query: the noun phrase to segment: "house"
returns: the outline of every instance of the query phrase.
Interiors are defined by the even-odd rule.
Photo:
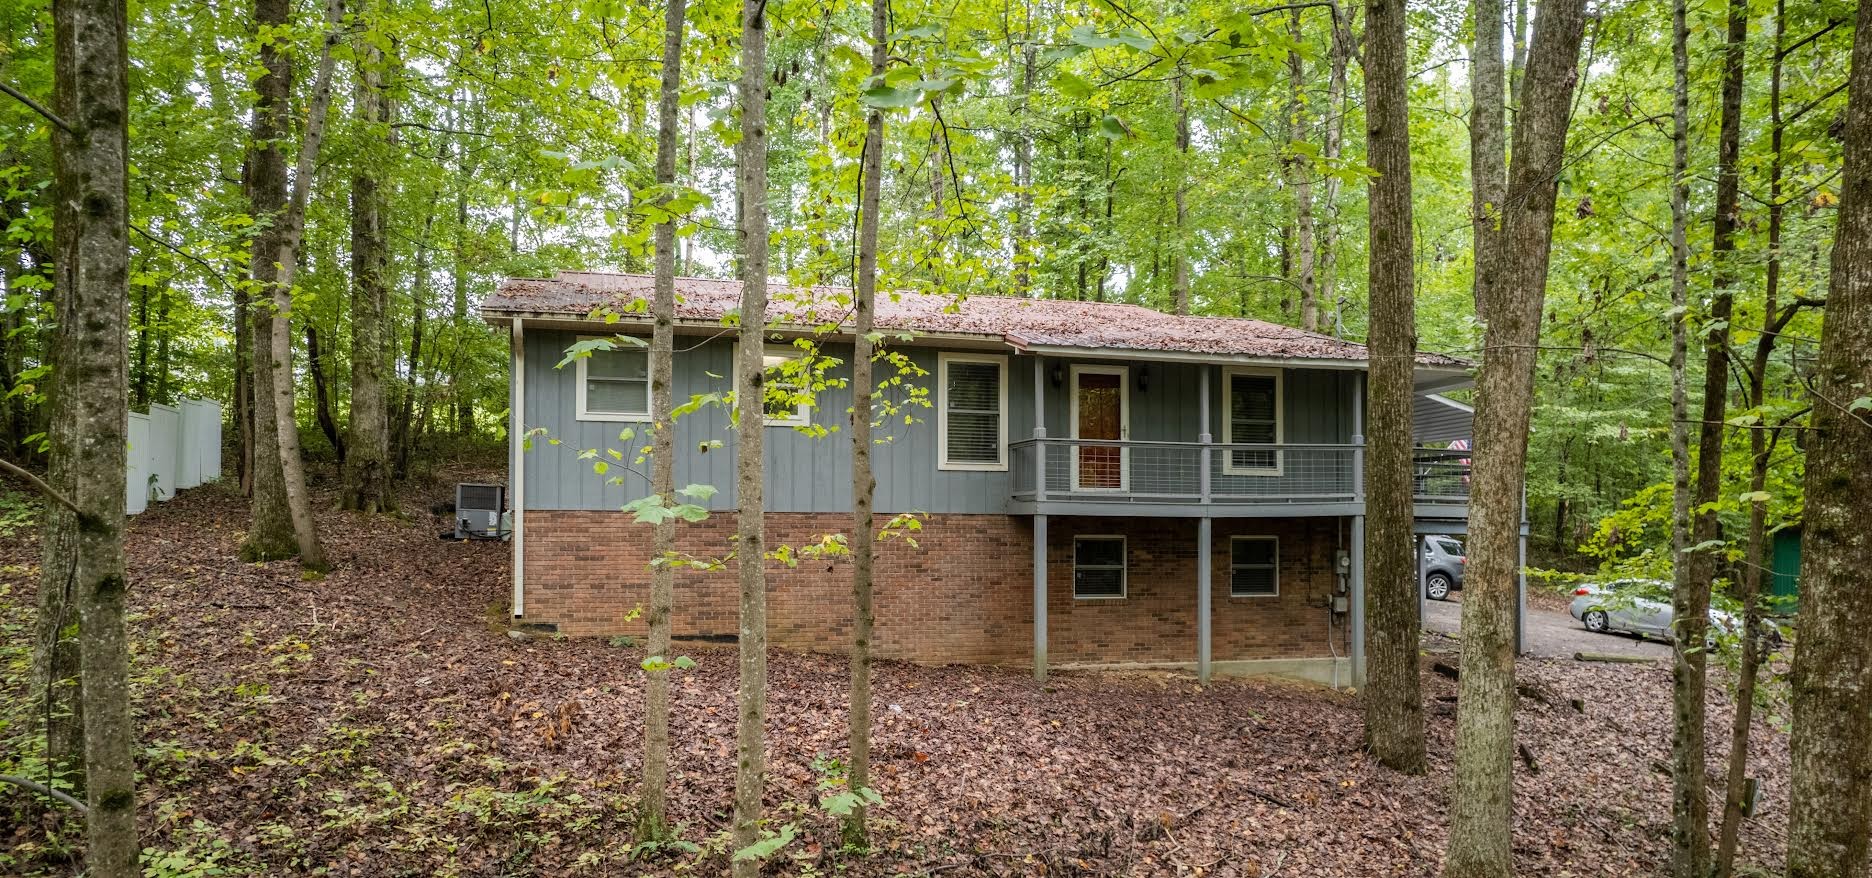
[[[879,547],[874,654],[919,662],[1055,666],[1191,666],[1199,672],[1270,672],[1350,683],[1362,666],[1364,346],[1252,319],[1172,316],[1134,305],[976,297],[958,304],[927,295],[878,302],[876,324],[923,374],[929,408],[913,405],[878,428],[876,512],[927,514],[916,548],[894,540]],[[632,462],[648,415],[648,352],[631,346],[564,363],[566,349],[585,336],[647,335],[651,276],[566,271],[550,279],[509,279],[481,305],[482,317],[511,334],[514,616],[574,637],[637,631],[634,610],[646,603],[651,531],[618,510],[648,492],[647,476],[612,459],[601,476],[580,451],[617,447]],[[849,389],[836,385],[767,422],[765,496],[770,543],[806,545],[850,527]],[[814,560],[769,567],[770,642],[795,649],[842,650],[850,624],[848,568]],[[714,485],[710,518],[679,528],[681,552],[720,557],[735,528],[734,434],[723,406],[705,406],[677,421],[677,483]],[[675,398],[729,391],[734,338],[722,320],[740,304],[737,281],[679,278]],[[1417,521],[1424,534],[1466,531],[1469,454],[1440,447],[1419,449]],[[732,574],[685,570],[679,576],[673,631],[678,638],[733,639],[739,594]],[[773,288],[769,355],[775,367],[800,352],[787,341],[840,320],[849,290]],[[1469,362],[1425,353],[1417,358],[1417,391],[1425,394],[1470,386]],[[836,376],[848,374],[849,335],[821,335]],[[829,436],[809,436],[807,425],[838,429]]]

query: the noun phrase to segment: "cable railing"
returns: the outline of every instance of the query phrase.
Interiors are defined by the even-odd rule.
[[[1080,501],[1096,503],[1285,504],[1356,502],[1361,499],[1365,447],[1348,444],[1266,443],[1194,443],[1046,438],[1011,443],[1011,480],[1014,499],[1026,501]],[[1413,456],[1414,488],[1420,499],[1466,503],[1471,451],[1415,448]]]

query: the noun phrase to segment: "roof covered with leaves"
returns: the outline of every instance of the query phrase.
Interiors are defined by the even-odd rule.
[[[950,337],[962,336],[1002,341],[1017,350],[1066,348],[1188,354],[1204,356],[1308,360],[1365,361],[1368,349],[1362,344],[1250,318],[1173,315],[1131,304],[984,296],[957,299],[928,293],[880,293],[874,320],[880,329]],[[515,316],[602,319],[608,312],[630,322],[646,316],[654,290],[651,275],[595,272],[562,272],[549,279],[510,278],[481,304],[483,316],[498,320]],[[769,322],[799,327],[850,327],[853,292],[846,287],[769,287]],[[678,321],[715,324],[738,312],[742,289],[739,281],[683,277],[676,280]],[[1469,367],[1469,362],[1443,354],[1419,353],[1419,366],[1455,368]]]

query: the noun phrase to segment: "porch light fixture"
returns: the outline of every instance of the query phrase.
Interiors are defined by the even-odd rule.
[[[1062,365],[1056,362],[1053,366],[1050,372],[1051,383],[1054,388],[1059,388],[1063,386],[1065,377]]]
[[[1136,385],[1138,392],[1143,393],[1148,391],[1150,374],[1148,366],[1141,366],[1137,372]]]

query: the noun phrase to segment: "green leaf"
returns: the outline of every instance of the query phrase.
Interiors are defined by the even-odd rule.
[[[1090,83],[1075,74],[1065,71],[1060,71],[1053,79],[1052,84],[1063,96],[1079,100],[1083,100],[1091,97],[1094,91]]]
[[[697,667],[697,662],[686,656],[679,656],[672,661],[672,665],[678,669],[687,670]]]
[[[795,837],[796,831],[794,826],[789,823],[781,826],[778,833],[766,833],[763,838],[748,846],[734,852],[732,859],[736,861],[763,860],[773,855],[790,843]]]
[[[677,494],[705,502],[717,495],[718,490],[715,486],[706,484],[689,484],[677,490]]]
[[[1769,492],[1763,491],[1750,491],[1739,496],[1738,500],[1743,503],[1769,502],[1773,497]]]
[[[923,92],[915,88],[900,88],[880,85],[866,90],[861,95],[861,102],[868,106],[890,109],[898,109],[912,107],[922,100]]]
[[[1128,126],[1118,117],[1114,115],[1106,115],[1100,120],[1099,131],[1100,135],[1113,140],[1121,140],[1131,137],[1132,133]]]

